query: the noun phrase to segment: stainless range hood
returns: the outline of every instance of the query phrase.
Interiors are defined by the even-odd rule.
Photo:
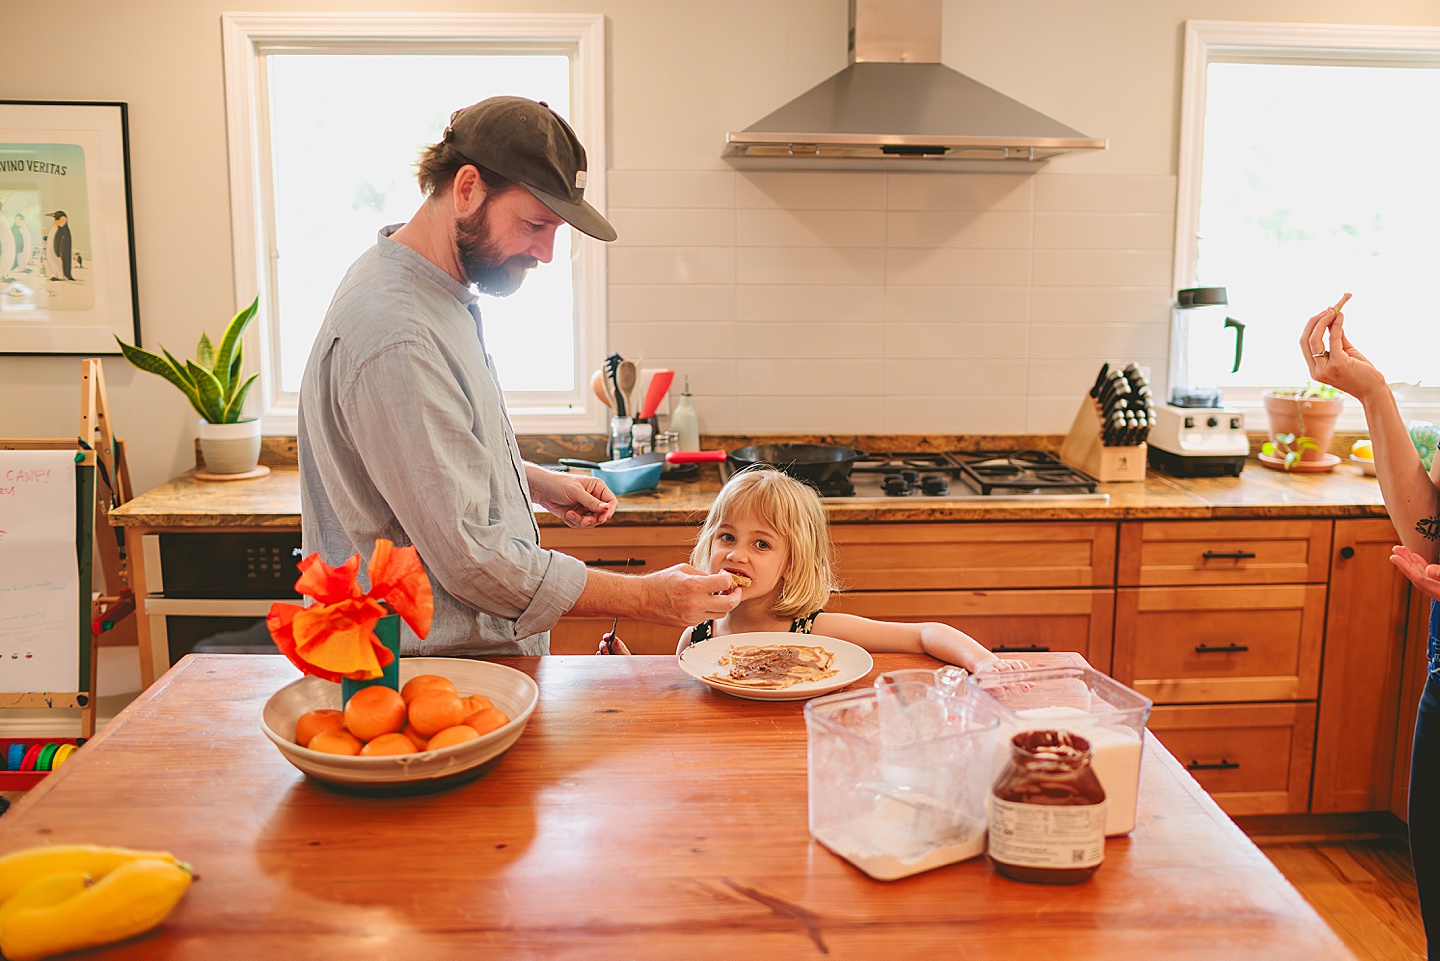
[[[852,169],[1015,172],[1038,167],[1052,157],[1069,151],[1106,149],[1106,140],[1091,138],[940,63],[941,0],[850,0],[850,65],[746,129],[728,133],[723,158],[740,169]]]

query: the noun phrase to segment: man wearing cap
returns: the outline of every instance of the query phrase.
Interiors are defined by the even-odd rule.
[[[547,654],[549,629],[561,615],[624,616],[681,626],[724,614],[739,603],[728,574],[707,575],[686,564],[638,577],[591,569],[575,558],[541,548],[532,500],[579,529],[605,523],[615,511],[616,497],[597,478],[554,473],[523,461],[506,411],[501,386],[485,347],[474,288],[501,297],[518,290],[528,269],[551,259],[556,231],[566,223],[604,242],[617,236],[608,221],[584,199],[587,154],[568,124],[545,104],[516,97],[495,97],[454,113],[441,141],[425,150],[416,166],[425,200],[408,223],[383,227],[375,245],[357,260],[340,284],[310,354],[301,386],[298,430],[304,551],[337,565],[357,553],[368,559],[378,537],[417,547],[435,592],[435,623],[424,641],[403,628],[403,654]]]

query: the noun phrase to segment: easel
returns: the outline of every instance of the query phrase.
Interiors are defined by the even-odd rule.
[[[90,737],[95,731],[98,649],[103,646],[137,645],[133,618],[135,602],[128,578],[122,533],[108,522],[108,512],[132,497],[123,440],[113,436],[100,359],[82,360],[80,432],[76,438],[0,439],[0,450],[74,450],[77,473],[76,541],[80,580],[79,688],[76,692],[0,692],[0,708],[81,709],[81,736]],[[97,595],[92,592],[92,556],[97,552],[107,593]]]

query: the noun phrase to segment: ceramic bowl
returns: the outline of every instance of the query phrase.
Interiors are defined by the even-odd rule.
[[[292,740],[297,719],[309,710],[324,708],[341,709],[341,684],[307,676],[285,686],[269,698],[262,711],[261,722],[264,733],[296,768],[330,787],[349,793],[389,795],[417,794],[447,788],[475,778],[519,739],[538,701],[538,687],[531,677],[510,667],[486,661],[437,657],[402,657],[399,671],[401,684],[418,674],[438,674],[452,679],[460,693],[485,695],[512,719],[506,725],[475,740],[445,748],[405,755],[367,757],[335,755],[303,748]]]
[[[1373,459],[1365,459],[1350,455],[1350,461],[1360,466],[1364,474],[1375,477],[1376,469]]]

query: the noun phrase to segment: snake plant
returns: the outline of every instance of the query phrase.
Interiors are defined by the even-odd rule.
[[[204,420],[213,424],[238,423],[246,395],[258,374],[253,374],[242,382],[242,333],[258,312],[258,296],[252,303],[234,315],[224,333],[218,347],[202,332],[196,350],[196,358],[182,363],[162,347],[163,357],[115,338],[125,358],[138,369],[159,375],[179,388]]]

